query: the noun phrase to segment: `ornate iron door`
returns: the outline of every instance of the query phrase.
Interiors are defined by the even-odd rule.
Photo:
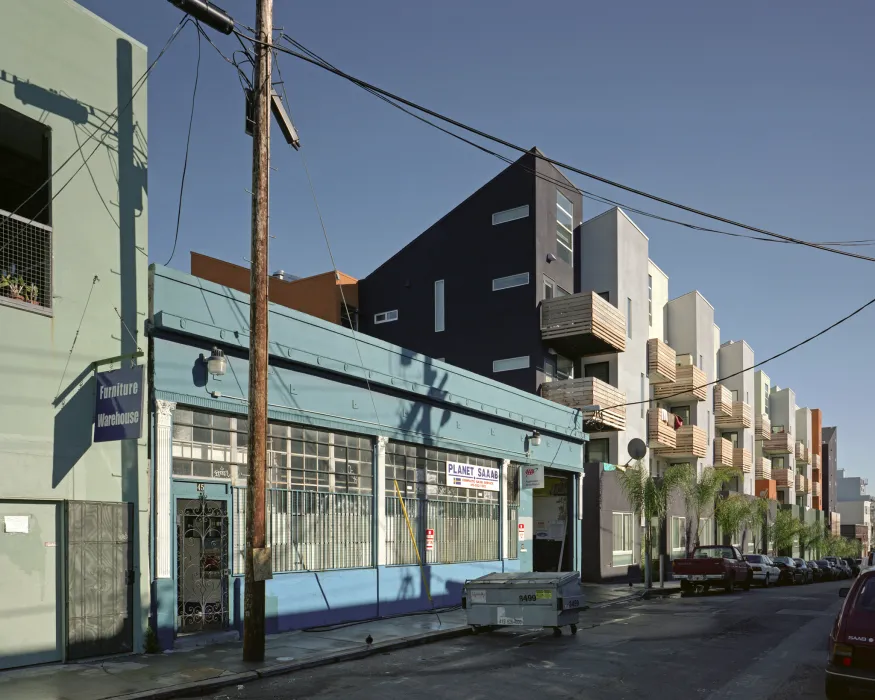
[[[177,502],[178,557],[177,562],[177,628],[179,632],[195,632],[207,630],[221,630],[227,628],[229,619],[228,590],[229,577],[228,558],[228,516],[225,502],[202,498]]]

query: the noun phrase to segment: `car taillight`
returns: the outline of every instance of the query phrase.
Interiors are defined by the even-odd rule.
[[[849,667],[852,665],[853,647],[847,645],[835,643],[833,647],[833,660],[835,664],[840,666]]]

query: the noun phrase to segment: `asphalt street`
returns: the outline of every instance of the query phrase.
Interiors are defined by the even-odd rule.
[[[837,591],[848,582],[820,584],[647,601],[582,613],[579,634],[554,638],[549,630],[510,628],[273,678],[217,691],[201,700],[268,700],[316,698],[353,700],[431,698],[451,700],[570,699],[667,699],[701,698],[705,700],[822,700],[827,636],[841,603]]]

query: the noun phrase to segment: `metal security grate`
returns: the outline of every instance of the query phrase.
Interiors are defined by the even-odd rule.
[[[507,540],[507,559],[518,559],[519,554],[518,550],[519,542],[518,527],[519,521],[518,512],[520,507],[516,504],[509,504],[507,512],[506,534]]]
[[[34,308],[50,311],[52,307],[52,228],[16,215],[0,210],[0,303],[33,309]]]

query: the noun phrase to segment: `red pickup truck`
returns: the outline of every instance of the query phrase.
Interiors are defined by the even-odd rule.
[[[731,593],[737,585],[744,590],[749,590],[752,582],[752,570],[736,547],[725,545],[697,546],[689,559],[677,559],[673,561],[673,576],[681,581],[681,591],[688,594],[700,586],[706,591],[712,586],[722,586],[726,592]]]

